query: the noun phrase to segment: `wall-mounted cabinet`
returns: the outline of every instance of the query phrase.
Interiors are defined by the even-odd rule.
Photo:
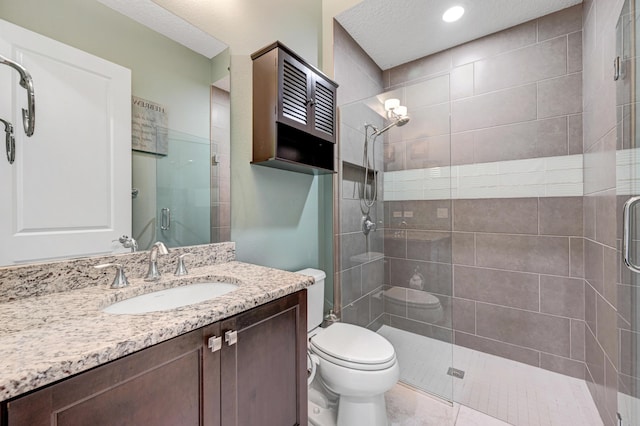
[[[278,41],[252,54],[253,64],[253,164],[262,165],[311,174],[335,173],[334,156],[337,130],[336,107],[336,98],[337,84]]]

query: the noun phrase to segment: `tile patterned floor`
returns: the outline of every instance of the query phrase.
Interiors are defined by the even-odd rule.
[[[516,426],[601,426],[602,424],[585,382],[580,380],[488,354],[449,344],[383,325],[378,332],[389,340],[395,347],[400,366],[402,381],[415,387],[461,404],[459,409],[452,408],[455,413],[443,414],[437,409],[431,414],[440,419],[441,423],[434,422],[419,406],[415,407],[413,421],[409,415],[401,415],[398,425],[463,424],[467,425],[504,424],[487,422],[500,420]],[[463,379],[455,379],[445,373],[450,366],[466,371]],[[470,417],[474,410],[487,414],[490,420],[484,419],[478,423]],[[410,406],[396,412],[407,414],[412,411]],[[397,407],[392,396],[388,395],[390,407]],[[451,423],[452,418],[459,423]]]
[[[390,426],[507,426],[509,424],[477,411],[456,403],[452,404],[408,387],[402,384],[398,384],[385,395]]]

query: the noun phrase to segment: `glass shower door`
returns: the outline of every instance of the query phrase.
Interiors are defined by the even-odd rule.
[[[211,146],[209,140],[168,129],[160,129],[159,133],[164,133],[168,143],[168,155],[157,158],[156,165],[156,230],[157,240],[162,242],[169,247],[186,246],[209,243],[211,238],[211,192],[210,188],[211,178]]]
[[[637,24],[640,16],[635,0],[626,0],[616,28],[616,58],[614,64],[614,71],[617,91],[616,100],[618,123],[616,162],[616,191],[618,202],[618,216],[622,221],[622,226],[617,226],[622,239],[622,262],[618,295],[618,330],[620,354],[618,372],[618,409],[620,424],[625,426],[640,424],[640,326],[640,167],[640,151],[638,146],[639,136],[637,127],[638,109],[638,41]]]
[[[340,107],[341,140],[340,145],[340,280],[342,320],[370,328],[386,338],[394,347],[400,369],[400,381],[406,385],[438,396],[449,401],[453,400],[453,378],[450,372],[453,357],[452,302],[452,285],[450,119],[449,74],[398,88]],[[409,122],[401,122],[386,111],[384,106],[398,103],[408,109]]]

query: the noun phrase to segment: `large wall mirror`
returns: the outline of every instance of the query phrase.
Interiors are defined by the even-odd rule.
[[[0,18],[12,24],[129,69],[131,74],[132,115],[136,114],[136,102],[147,102],[160,114],[152,131],[166,145],[161,149],[132,149],[131,156],[131,193],[126,194],[131,203],[130,227],[117,231],[135,238],[139,250],[144,250],[156,241],[162,241],[172,247],[230,240],[230,113],[229,52],[227,46],[151,2],[137,2],[137,9],[144,3],[153,9],[138,10],[139,15],[163,26],[163,19],[172,18],[182,26],[177,35],[192,31],[200,34],[205,51],[198,52],[157,32],[145,25],[113,9],[128,3],[115,0],[52,0],[45,2],[37,0],[0,3]],[[117,241],[110,242],[112,252],[130,250]],[[53,200],[48,206],[48,211],[56,211],[57,203],[65,200]],[[72,257],[100,254],[95,252],[78,252]],[[73,131],[73,120],[69,119],[69,132]],[[35,82],[37,103],[39,82]],[[1,267],[15,262],[0,262]],[[47,260],[34,255],[33,260]]]

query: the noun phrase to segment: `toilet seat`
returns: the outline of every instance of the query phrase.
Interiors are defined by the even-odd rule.
[[[343,323],[335,323],[311,338],[310,343],[312,351],[325,360],[340,366],[356,370],[369,371],[383,370],[391,367],[397,362],[394,348],[386,339],[370,330],[361,327]]]

